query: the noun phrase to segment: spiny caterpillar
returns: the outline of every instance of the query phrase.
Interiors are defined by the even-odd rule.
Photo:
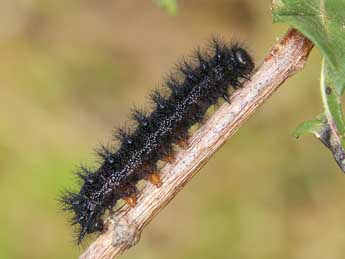
[[[131,206],[135,206],[138,190],[136,186],[138,182],[143,179],[147,180],[158,186],[161,185],[157,163],[160,160],[171,162],[175,144],[186,148],[189,128],[195,124],[202,121],[206,112],[210,106],[216,104],[219,98],[223,98],[229,103],[229,96],[228,89],[230,84],[235,90],[241,87],[244,80],[248,79],[254,67],[254,63],[246,50],[235,43],[227,44],[218,39],[213,39],[208,54],[196,49],[192,59],[194,62],[182,62],[179,66],[177,75],[170,76],[163,85],[171,93],[167,96],[156,90],[151,95],[152,100],[155,104],[155,108],[149,115],[137,109],[133,111],[132,116],[137,126],[131,133],[122,129],[118,130],[115,138],[121,143],[117,150],[113,147],[109,148],[103,147],[97,152],[101,160],[99,167],[93,171],[83,167],[76,173],[83,183],[78,193],[68,191],[64,194],[61,200],[64,209],[73,211],[72,225],[80,224],[80,231],[77,239],[78,245],[87,234],[103,230],[104,226],[102,217],[108,209],[110,212],[118,200],[123,199]]]

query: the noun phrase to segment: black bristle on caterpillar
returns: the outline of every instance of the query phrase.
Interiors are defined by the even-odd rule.
[[[121,144],[117,150],[103,146],[97,150],[101,165],[95,171],[83,167],[76,173],[82,184],[78,193],[68,191],[64,194],[61,200],[64,209],[74,213],[71,223],[81,225],[77,240],[78,244],[82,241],[86,234],[102,231],[104,227],[102,217],[107,210],[111,210],[118,200],[133,197],[138,193],[136,185],[139,180],[145,179],[157,171],[157,162],[173,154],[173,145],[185,140],[188,136],[188,129],[196,123],[201,122],[208,108],[217,103],[218,99],[222,98],[229,102],[228,88],[230,84],[235,90],[242,86],[243,81],[248,79],[254,67],[252,59],[245,49],[236,44],[227,44],[218,39],[212,39],[211,44],[211,54],[204,53],[197,49],[193,58],[196,62],[183,62],[179,66],[182,76],[170,76],[163,86],[171,91],[169,96],[164,95],[161,91],[155,90],[150,96],[156,108],[149,114],[135,108],[131,116],[138,126],[131,132],[120,128],[114,136]]]

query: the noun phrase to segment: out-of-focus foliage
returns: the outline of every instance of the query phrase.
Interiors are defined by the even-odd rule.
[[[288,28],[283,25],[272,25],[271,15],[267,1],[237,0],[197,0],[179,1],[178,16],[170,16],[150,1],[74,1],[2,0],[0,11],[0,201],[0,258],[51,259],[76,258],[87,245],[76,247],[73,243],[73,232],[67,221],[68,215],[60,211],[56,199],[64,187],[78,188],[71,173],[81,163],[96,167],[94,149],[99,143],[108,144],[114,126],[129,125],[127,115],[133,104],[149,108],[146,97],[151,89],[157,87],[183,56],[192,52],[195,47],[207,45],[207,39],[212,35],[221,35],[226,39],[238,39],[249,47],[258,65],[276,41]],[[225,144],[192,181],[144,231],[140,243],[120,257],[133,259],[178,258],[232,258],[255,259],[327,258],[344,259],[345,226],[344,179],[322,145],[307,137],[297,142],[290,134],[297,123],[319,111],[320,104],[318,88],[320,61],[317,51],[313,51],[304,70],[286,82],[239,132]]]
[[[176,0],[155,0],[159,6],[160,6],[164,9],[168,11],[170,14],[175,15],[177,14],[177,4]]]

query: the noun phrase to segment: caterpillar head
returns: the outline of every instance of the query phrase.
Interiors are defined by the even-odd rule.
[[[252,59],[247,52],[247,51],[239,47],[238,47],[233,50],[234,59],[238,67],[238,68],[242,75],[247,75],[251,73],[253,71],[254,67],[254,63]]]

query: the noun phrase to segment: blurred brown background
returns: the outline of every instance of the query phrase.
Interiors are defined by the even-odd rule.
[[[179,1],[178,16],[170,16],[151,1],[117,0],[52,1],[28,0],[0,0],[0,211],[0,258],[76,258],[87,245],[76,247],[73,243],[72,229],[67,223],[68,215],[59,211],[56,199],[63,187],[74,185],[71,172],[82,162],[92,165],[96,161],[92,150],[100,143],[108,143],[114,126],[126,124],[129,108],[134,104],[147,106],[145,97],[151,88],[159,85],[182,55],[188,55],[195,46],[204,46],[211,35],[220,35],[229,40],[234,37],[248,45],[258,64],[278,38],[286,32],[288,26],[272,24],[268,1],[236,0],[193,0]],[[194,179],[145,230],[140,243],[121,258],[242,258],[246,259],[289,258],[345,258],[345,204],[343,200],[345,193],[345,179],[325,148],[310,136],[297,140],[290,136],[294,128],[304,120],[312,118],[322,110],[318,87],[320,60],[318,50],[314,49],[305,69],[284,84],[255,115],[213,158]]]

